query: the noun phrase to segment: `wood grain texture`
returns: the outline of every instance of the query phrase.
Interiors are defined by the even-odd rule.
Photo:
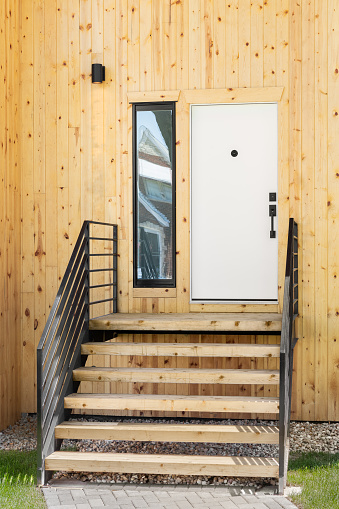
[[[124,453],[126,454],[108,453],[54,452],[44,460],[46,470],[83,471],[95,472],[99,471],[112,472],[133,472],[161,474],[208,475],[227,475],[265,477],[278,477],[278,461],[273,458],[202,456],[164,455],[147,455]]]
[[[211,413],[222,412],[272,413],[279,414],[279,398],[255,397],[227,396],[196,396],[174,395],[170,396],[158,394],[137,395],[125,394],[73,394],[66,397],[64,401],[65,408],[80,409],[89,409],[96,410],[100,409],[129,410],[146,410],[168,412],[184,412],[195,411]]]
[[[178,101],[180,93],[181,92],[177,90],[169,91],[165,90],[163,91],[131,92],[128,93],[128,101],[131,103],[154,102]]]
[[[302,9],[302,16],[301,25],[303,36],[301,80],[303,84],[302,103],[302,131],[303,129],[301,172],[301,203],[302,213],[301,217],[302,247],[303,296],[301,310],[306,319],[303,324],[303,334],[302,338],[303,352],[303,368],[305,369],[303,389],[302,418],[308,420],[314,420],[315,416],[315,319],[315,279],[314,275],[315,225],[314,217],[315,211],[314,197],[315,193],[314,180],[315,176],[314,159],[314,146],[315,124],[314,110],[315,94],[314,51],[313,47],[314,41],[314,2],[308,2]],[[312,66],[307,64],[312,60]]]
[[[106,342],[104,343],[86,343],[81,346],[81,353],[84,355],[93,355],[97,354],[114,355],[129,355],[152,356],[163,356],[178,357],[183,356],[206,357],[280,357],[280,345],[233,344],[215,343],[160,343],[122,342]]]
[[[1,240],[0,255],[0,273],[1,277],[0,290],[0,348],[1,352],[0,369],[0,431],[16,421],[20,417],[21,407],[21,383],[20,379],[21,357],[24,347],[21,342],[20,330],[21,322],[21,234],[20,230],[21,214],[21,165],[19,147],[19,137],[21,114],[19,107],[20,101],[20,67],[19,28],[21,24],[18,0],[6,0],[0,4],[0,184],[0,236]],[[27,266],[31,268],[32,257],[27,259]],[[26,281],[28,286],[32,281]]]
[[[120,313],[108,315],[90,320],[90,330],[138,331],[201,331],[207,333],[212,333],[216,331],[225,332],[229,331],[238,332],[248,331],[271,332],[277,332],[281,330],[281,315],[272,313],[244,313],[240,314],[232,313],[172,313],[168,314],[167,313]]]
[[[315,148],[315,259],[314,263],[315,277],[315,290],[317,297],[315,308],[315,360],[316,364],[315,375],[315,419],[320,420],[322,415],[328,414],[328,399],[322,396],[327,393],[328,381],[328,349],[327,345],[328,329],[328,322],[322,318],[327,314],[328,304],[328,255],[327,251],[328,241],[328,216],[327,193],[328,163],[327,147],[328,131],[328,119],[327,115],[328,109],[328,53],[326,28],[328,16],[328,7],[327,2],[315,1]]]
[[[336,138],[338,130],[338,9],[335,0],[311,0],[305,3],[294,0],[202,0],[171,2],[164,0],[86,0],[63,2],[59,0],[5,0],[1,3],[0,64],[0,130],[1,232],[5,247],[0,254],[0,265],[4,291],[0,295],[2,330],[7,332],[1,340],[6,352],[0,364],[2,402],[16,388],[7,376],[12,357],[17,355],[15,341],[6,341],[14,333],[20,349],[22,384],[22,411],[35,412],[35,348],[82,221],[96,218],[117,222],[119,230],[119,312],[152,312],[163,309],[166,313],[213,312],[281,312],[281,306],[190,304],[190,257],[189,253],[190,193],[189,101],[245,102],[250,101],[279,101],[279,286],[282,287],[288,216],[294,216],[299,224],[300,268],[299,280],[300,314],[297,324],[298,343],[295,354],[292,418],[324,420],[339,420],[338,344],[338,151]],[[177,282],[176,297],[134,294],[131,279],[132,250],[131,155],[131,97],[140,100],[177,100]],[[91,84],[91,63],[98,60],[106,65],[106,81],[100,85]],[[177,359],[167,356],[156,361],[159,368],[170,362],[183,369],[197,360],[193,357]],[[235,368],[234,361],[215,360],[216,367]],[[241,341],[267,343],[263,335]],[[181,335],[170,338],[171,342],[187,342],[187,337]],[[151,384],[135,386],[135,390],[149,391]],[[236,337],[223,337],[222,341],[239,341]],[[210,359],[202,359],[203,367],[210,367]],[[164,341],[155,334],[153,342]],[[105,304],[103,313],[111,311]]]
[[[290,135],[289,139],[290,145],[289,191],[290,213],[300,225],[301,211],[301,171],[302,137],[301,108],[302,87],[301,86],[301,61],[302,43],[301,20],[301,6],[298,0],[293,0],[290,6],[291,7],[289,24],[290,34],[290,53],[289,58],[290,80],[290,112],[289,127]],[[292,418],[301,417],[301,410],[303,382],[302,368],[302,355],[304,346],[299,341],[294,350],[293,385],[293,392],[291,412]],[[302,315],[301,305],[299,305],[299,314],[300,318],[296,324],[296,334],[298,338],[302,337],[302,332],[304,319]],[[300,247],[302,244],[302,228],[299,227],[298,233],[299,239],[299,267],[302,267],[302,251]],[[299,292],[300,303],[302,302],[303,294],[303,285],[300,285]]]
[[[207,103],[244,103],[249,102],[253,103],[260,102],[277,102],[281,99],[283,91],[283,87],[258,87],[254,86],[250,88],[236,88],[205,90],[206,89],[196,90],[184,90],[183,93],[185,100],[188,103],[202,104]]]
[[[327,387],[328,411],[328,419],[339,421],[339,342],[338,337],[339,315],[339,289],[338,276],[339,272],[338,263],[338,254],[339,238],[338,234],[339,206],[338,177],[339,173],[338,162],[338,146],[336,139],[338,130],[339,108],[339,92],[338,88],[339,64],[338,46],[339,32],[339,11],[335,0],[328,0],[328,31],[329,35],[328,48],[328,194],[327,198],[328,216],[327,226],[328,232],[328,330],[327,338],[328,358],[328,383]]]
[[[97,423],[91,422],[72,421],[70,422],[65,422],[57,426],[55,432],[55,437],[62,439],[79,439],[122,440],[140,441],[191,442],[238,443],[256,443],[277,444],[279,437],[279,431],[277,427],[271,426],[256,426],[210,425],[206,424],[202,425],[160,424],[124,424],[108,422]]]
[[[265,384],[279,384],[279,370],[258,370],[236,369],[232,370],[210,369],[197,369],[191,368],[187,369],[173,368],[164,369],[152,367],[150,368],[134,368],[87,367],[78,368],[73,371],[73,381],[91,381],[95,382],[110,381],[131,382],[135,383],[143,382],[148,383],[152,382],[157,384],[161,383],[198,384],[202,382],[205,384]],[[95,390],[96,394],[100,391]]]
[[[134,299],[141,298],[175,298],[176,296],[176,288],[133,288],[132,291],[133,297]]]

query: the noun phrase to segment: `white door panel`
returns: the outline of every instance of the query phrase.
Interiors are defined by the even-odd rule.
[[[269,192],[277,192],[277,104],[215,105],[195,105],[191,107],[191,296],[192,300],[262,300],[277,300],[278,281],[278,234],[275,239],[270,238]],[[231,156],[232,149],[239,153],[235,158]],[[277,216],[273,225],[277,230]]]

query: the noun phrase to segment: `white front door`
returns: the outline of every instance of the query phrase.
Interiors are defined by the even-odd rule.
[[[278,301],[278,234],[277,230],[278,200],[277,178],[278,158],[278,107],[276,103],[191,105],[191,301]],[[268,216],[273,213],[276,206],[276,217]]]

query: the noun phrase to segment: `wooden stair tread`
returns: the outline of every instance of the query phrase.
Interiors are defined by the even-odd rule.
[[[203,332],[207,333],[228,331],[237,332],[255,331],[260,332],[275,332],[280,333],[282,322],[282,315],[277,313],[114,313],[95,318],[90,320],[89,325],[91,330],[139,331],[172,331]]]
[[[233,369],[200,369],[190,368],[186,369],[170,368],[122,368],[100,367],[84,367],[73,370],[73,381],[112,381],[131,382],[154,383],[183,383],[234,384],[279,384],[279,370]]]
[[[48,470],[102,472],[137,473],[174,474],[199,475],[224,475],[256,477],[278,477],[278,462],[276,458],[217,456],[173,455],[117,453],[104,453],[57,451],[48,456],[45,461],[45,468]]]
[[[55,427],[55,437],[58,439],[82,439],[105,440],[150,441],[177,442],[202,442],[225,443],[255,443],[278,444],[279,440],[279,429],[275,426],[210,425],[206,424],[163,424],[143,423],[145,424],[131,423],[103,422],[66,421]]]
[[[168,412],[171,411],[178,412],[194,411],[197,412],[230,412],[275,414],[279,413],[279,398],[247,396],[188,396],[184,395],[134,394],[80,394],[76,393],[65,397],[64,402],[65,408],[79,409],[106,410],[139,410],[144,411],[148,410]]]
[[[126,355],[149,356],[208,357],[280,357],[280,345],[248,344],[220,343],[168,343],[116,342],[88,342],[81,345],[81,353],[84,355]]]

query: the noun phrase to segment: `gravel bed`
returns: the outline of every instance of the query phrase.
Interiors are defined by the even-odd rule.
[[[170,443],[152,442],[69,440],[64,440],[62,444],[62,450],[131,453],[156,454],[172,454],[234,456],[254,456],[269,457],[278,455],[278,447],[273,445],[259,444]],[[123,483],[182,484],[246,485],[254,487],[258,489],[269,484],[276,485],[277,479],[214,477],[206,476],[160,475],[141,474],[81,473],[74,473],[56,472],[53,478],[72,478],[84,481],[108,483]],[[297,452],[320,451],[335,453],[339,451],[339,423],[325,423],[291,422],[290,452]],[[7,450],[32,450],[36,448],[36,415],[29,414],[23,417],[14,425],[0,433],[0,449]],[[278,421],[250,420],[178,419],[127,418],[111,418],[114,422],[137,423],[193,423],[197,424],[201,423],[223,425],[227,424],[242,425],[261,425],[278,426]],[[106,417],[100,418],[80,417],[72,419],[93,422],[110,420]]]
[[[22,418],[13,425],[0,432],[0,450],[12,450],[29,451],[37,448],[37,418],[36,414],[23,414]]]

